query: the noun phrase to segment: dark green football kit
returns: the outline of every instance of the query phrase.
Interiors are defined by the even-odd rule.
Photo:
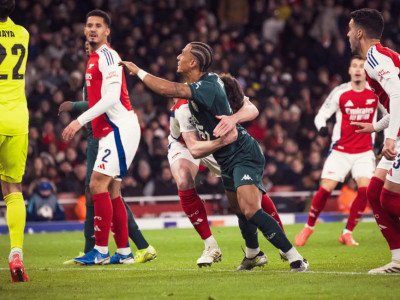
[[[238,137],[235,142],[220,149],[213,153],[214,157],[220,166],[224,186],[226,190],[235,191],[239,186],[255,184],[265,194],[265,189],[262,183],[265,159],[261,149],[257,142],[253,139],[241,125],[237,124]],[[199,81],[189,84],[192,92],[192,100],[189,100],[189,107],[195,124],[203,140],[214,140],[213,131],[218,124],[220,120],[215,117],[218,115],[233,115],[227,98],[222,80],[214,73],[207,73],[201,77]]]
[[[237,124],[238,137],[236,141],[218,150],[213,153],[214,157],[220,166],[224,188],[229,191],[235,191],[239,186],[255,184],[264,194],[265,190],[262,181],[265,162],[265,158],[259,145],[247,132],[241,125]],[[193,120],[203,140],[214,140],[213,131],[218,124],[220,120],[215,117],[218,115],[232,115],[232,111],[230,107],[222,80],[214,73],[205,73],[197,82],[189,84],[193,96],[188,101]],[[239,226],[247,248],[257,249],[259,246],[257,235],[257,227],[261,231],[266,238],[277,248],[285,252],[289,251],[293,247],[275,220],[260,208],[252,217],[248,219],[242,214],[237,214],[239,221]]]

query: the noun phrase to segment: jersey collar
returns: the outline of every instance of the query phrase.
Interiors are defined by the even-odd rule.
[[[8,17],[6,22],[0,22],[0,26],[2,26],[6,27],[15,25],[13,21]]]

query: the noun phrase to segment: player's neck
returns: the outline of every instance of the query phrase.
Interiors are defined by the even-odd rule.
[[[355,81],[351,81],[351,85],[353,90],[358,91],[363,91],[365,88],[365,81],[361,81],[357,82]]]
[[[380,43],[380,40],[378,39],[368,39],[361,42],[361,56],[365,58],[366,56],[367,58],[367,53],[370,48],[375,45]]]
[[[197,81],[205,74],[204,72],[194,71],[193,70],[185,74],[183,74],[183,75],[185,82],[189,84]]]
[[[92,53],[96,51],[101,47],[107,43],[98,43],[93,45],[92,43],[90,46],[90,53]]]
[[[0,18],[0,23],[5,23],[7,21],[8,17],[3,19]]]

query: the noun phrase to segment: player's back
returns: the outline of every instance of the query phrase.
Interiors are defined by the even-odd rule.
[[[399,54],[392,50],[386,47],[384,47],[380,44],[376,44],[371,47],[368,51],[366,60],[364,66],[366,73],[368,82],[374,92],[378,97],[380,102],[387,110],[390,114],[389,105],[389,98],[387,94],[382,87],[383,80],[388,78],[391,76],[400,76],[399,72],[400,66],[400,58]]]
[[[0,22],[0,112],[1,116],[0,121],[0,134],[9,135],[19,135],[28,133],[28,112],[25,93],[25,73],[28,50],[29,34],[26,29],[21,26],[16,25],[9,17],[5,23]]]

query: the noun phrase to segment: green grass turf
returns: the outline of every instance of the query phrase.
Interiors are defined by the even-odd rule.
[[[24,262],[31,282],[25,283],[10,283],[10,275],[8,269],[9,240],[7,235],[0,235],[0,299],[117,299],[302,299],[376,299],[398,299],[400,290],[400,275],[366,275],[368,270],[388,263],[391,258],[388,247],[375,223],[360,223],[354,233],[354,237],[361,245],[357,247],[344,246],[338,243],[339,234],[344,227],[343,223],[318,224],[315,232],[304,247],[298,247],[299,252],[309,260],[312,272],[308,273],[289,273],[289,262],[281,262],[277,250],[259,234],[261,249],[268,254],[269,264],[263,269],[258,268],[253,271],[239,272],[234,271],[243,258],[241,247],[242,243],[239,228],[212,228],[213,233],[219,243],[222,253],[222,262],[214,265],[210,268],[197,268],[196,261],[203,249],[203,243],[193,229],[146,230],[142,232],[158,252],[158,259],[150,263],[125,266],[91,266],[63,265],[62,262],[75,256],[83,249],[83,236],[82,232],[25,235],[25,255]],[[303,225],[291,225],[285,227],[289,238],[292,242]],[[111,251],[115,250],[114,242],[110,239]]]

